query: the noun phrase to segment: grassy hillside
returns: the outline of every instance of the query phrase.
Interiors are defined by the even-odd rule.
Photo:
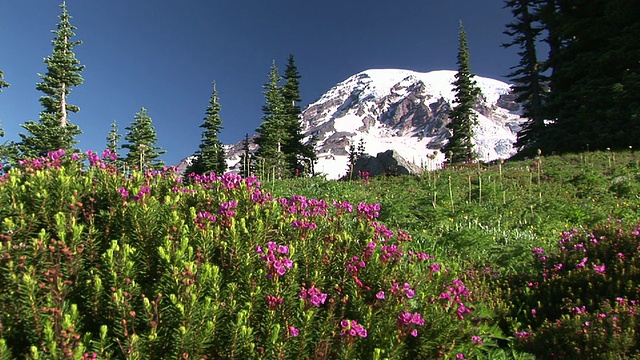
[[[537,247],[547,248],[556,244],[562,231],[578,228],[589,228],[609,218],[631,221],[640,220],[640,154],[629,152],[593,152],[562,156],[548,156],[529,160],[479,165],[475,164],[440,170],[417,177],[409,176],[360,179],[347,182],[328,181],[315,178],[297,179],[264,184],[276,197],[297,194],[320,199],[376,203],[381,203],[380,220],[390,227],[407,230],[415,237],[414,245],[424,250],[443,255],[448,259],[458,259],[480,265],[484,263],[497,265],[502,271],[525,272],[531,265],[530,249]]]
[[[510,359],[551,358],[573,359],[632,358],[640,351],[638,314],[640,295],[639,157],[632,153],[603,152],[450,168],[416,177],[391,177],[337,182],[313,178],[260,183],[259,178],[212,174],[183,179],[172,172],[124,172],[117,163],[91,152],[80,157],[55,151],[45,158],[28,160],[0,176],[0,359],[275,359],[436,359]]]

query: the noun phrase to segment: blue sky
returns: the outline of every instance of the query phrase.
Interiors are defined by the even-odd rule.
[[[283,73],[289,53],[294,55],[301,78],[302,107],[312,103],[332,86],[358,72],[374,68],[395,68],[426,71],[456,68],[458,22],[463,21],[469,41],[472,71],[478,75],[502,79],[518,61],[515,49],[504,49],[499,46],[510,39],[501,33],[511,17],[500,0],[403,0],[394,2],[387,0],[235,0],[223,1],[201,0],[67,0],[67,8],[77,29],[75,39],[84,42],[75,48],[76,57],[86,67],[82,74],[85,83],[72,91],[68,102],[80,106],[80,113],[71,114],[70,120],[82,129],[79,148],[100,151],[105,147],[110,124],[115,120],[122,135],[142,106],[148,110],[159,137],[158,145],[168,152],[163,158],[170,165],[196,151],[201,135],[200,127],[211,93],[211,82],[217,82],[224,130],[219,135],[224,144],[234,143],[253,133],[260,123],[264,101],[262,90],[273,60]],[[41,107],[38,100],[42,94],[35,89],[39,73],[47,72],[43,59],[51,54],[52,29],[57,26],[61,0],[5,0],[0,3],[0,69],[11,86],[0,94],[0,120],[7,134],[3,140],[17,140],[23,129],[20,125],[29,120],[37,120]]]

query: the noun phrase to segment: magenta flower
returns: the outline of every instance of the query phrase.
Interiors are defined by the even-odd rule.
[[[385,293],[384,291],[380,291],[376,294],[376,298],[380,300],[384,300],[385,298]]]
[[[366,329],[362,325],[358,324],[356,320],[350,320],[344,319],[339,323],[343,330],[342,329],[341,337],[349,336],[354,337],[360,337],[365,338],[368,334]]]
[[[292,269],[294,265],[292,260],[287,257],[282,256],[283,252],[288,253],[290,249],[286,246],[282,245],[278,246],[275,242],[271,241],[267,243],[267,248],[266,252],[261,246],[256,246],[256,254],[262,254],[261,259],[267,262],[268,273],[266,278],[270,279],[277,275],[278,276],[283,276],[288,269]]]
[[[478,345],[482,345],[483,344],[482,339],[480,336],[472,336],[472,338],[471,338],[473,342],[474,342]]]
[[[129,195],[129,192],[124,187],[120,187],[118,190],[118,192],[121,196],[123,199],[127,199]]]
[[[594,264],[593,267],[595,272],[599,274],[603,274],[605,272],[606,268],[605,264],[599,265]]]
[[[296,328],[292,326],[289,326],[289,332],[292,337],[298,337],[299,335],[299,330]]]
[[[306,300],[314,306],[318,307],[323,304],[324,304],[327,298],[327,294],[322,292],[314,286],[312,285],[310,289],[302,288],[299,297]]]
[[[218,212],[218,214],[224,215],[225,216],[230,217],[235,215],[235,209],[237,206],[237,201],[235,200],[230,200],[232,201],[222,203],[219,207]]]
[[[418,336],[418,332],[415,326],[422,326],[426,323],[419,312],[414,313],[408,312],[400,312],[398,315],[398,330],[402,333],[410,335],[414,337]]]
[[[271,310],[275,310],[277,307],[283,303],[283,298],[275,297],[277,296],[267,295],[266,297],[268,302],[268,306]]]
[[[584,268],[586,263],[588,260],[587,256],[586,258],[585,256],[580,263],[576,264],[576,268]]]

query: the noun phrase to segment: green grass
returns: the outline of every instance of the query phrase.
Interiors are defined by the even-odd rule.
[[[382,208],[380,220],[390,228],[399,228],[410,232],[414,238],[414,243],[420,250],[443,256],[452,261],[459,261],[476,266],[490,265],[508,272],[522,272],[531,266],[530,248],[539,247],[547,248],[556,243],[562,230],[576,228],[588,228],[609,218],[636,220],[640,204],[640,155],[630,152],[593,152],[589,153],[542,157],[535,159],[483,165],[474,164],[445,169],[416,176],[378,177],[367,180],[333,181],[316,178],[302,178],[265,183],[264,187],[278,197],[297,194],[313,198],[341,201],[380,203]]]

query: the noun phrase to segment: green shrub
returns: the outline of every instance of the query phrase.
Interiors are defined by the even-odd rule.
[[[638,281],[640,274],[640,223],[625,225],[623,221],[608,220],[590,231],[575,229],[563,232],[556,250],[549,253],[541,248],[534,248],[533,253],[536,263],[537,274],[514,277],[505,284],[505,290],[512,304],[512,324],[519,325],[516,334],[521,340],[521,348],[542,358],[581,359],[617,359],[638,356],[640,347],[637,336],[640,326],[638,319],[640,288]]]
[[[256,177],[242,178],[234,174],[197,176],[186,183],[172,171],[124,173],[104,155],[88,152],[84,160],[55,151],[46,158],[27,160],[0,178],[0,207],[3,217],[0,227],[0,357],[5,358],[58,359],[158,359],[193,358],[212,359],[265,358],[323,359],[441,358],[482,356],[497,348],[497,341],[504,338],[487,313],[477,311],[482,300],[473,293],[480,288],[460,269],[446,267],[431,255],[411,249],[412,235],[399,229],[390,230],[379,220],[380,204],[315,199],[297,195],[275,198],[262,188]]]

